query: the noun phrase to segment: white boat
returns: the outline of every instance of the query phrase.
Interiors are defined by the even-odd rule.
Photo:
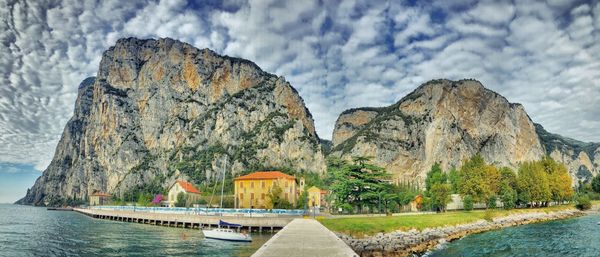
[[[206,238],[229,241],[244,242],[252,242],[252,238],[250,234],[244,233],[240,233],[239,230],[241,229],[242,225],[239,224],[229,223],[222,220],[219,220],[218,228],[213,229],[201,230]],[[224,167],[222,176],[223,178],[221,192],[221,202],[219,206],[222,211],[223,203],[223,195],[225,175],[225,169]],[[212,196],[209,205],[210,206],[212,202]],[[225,167],[226,165],[226,160],[225,161]],[[215,188],[216,190],[216,183]],[[230,228],[236,228],[234,229]]]
[[[228,241],[243,242],[252,242],[252,237],[248,234],[238,232],[232,229],[224,228],[214,228],[216,229],[204,230],[203,231],[205,238],[215,239]]]

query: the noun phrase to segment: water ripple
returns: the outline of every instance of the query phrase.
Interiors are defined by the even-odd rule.
[[[578,218],[513,227],[469,236],[451,243],[440,249],[431,252],[426,255],[434,257],[443,256],[492,256],[496,257],[511,256],[550,256],[563,257],[570,256],[595,257],[600,256],[600,226],[595,224],[600,220],[600,215],[591,215]]]
[[[73,212],[48,211],[44,208],[0,204],[0,257],[43,256],[137,256],[248,256],[270,237],[269,235],[252,235],[256,242],[245,244],[207,240],[202,237],[200,231],[196,230],[169,228],[139,224],[99,220],[95,219]]]

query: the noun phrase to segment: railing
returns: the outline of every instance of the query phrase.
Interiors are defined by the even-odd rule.
[[[197,208],[175,207],[149,207],[127,206],[90,206],[91,209],[107,210],[130,211],[141,212],[164,213],[196,215],[203,215],[226,216],[254,216],[258,217],[263,216],[279,215],[300,216],[306,214],[305,210],[299,209],[274,209],[270,210],[264,209],[241,209],[219,208]]]

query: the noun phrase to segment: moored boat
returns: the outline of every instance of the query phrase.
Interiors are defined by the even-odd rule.
[[[220,219],[218,228],[203,230],[202,231],[206,239],[207,238],[221,240],[229,241],[242,242],[251,242],[252,238],[250,234],[244,233],[239,231],[242,226],[238,224],[228,223],[221,220]],[[230,227],[236,228],[235,230]]]

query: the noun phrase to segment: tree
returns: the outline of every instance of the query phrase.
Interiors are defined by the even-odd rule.
[[[459,172],[453,165],[448,175],[448,180],[451,186],[452,192],[453,193],[459,193],[460,183],[460,179]]]
[[[572,180],[565,165],[561,163],[558,163],[549,156],[545,156],[539,161],[543,168],[546,173],[548,180],[548,185],[551,195],[551,199],[557,202],[562,202],[573,197],[574,193],[572,186]]]
[[[177,195],[177,200],[175,204],[176,207],[186,207],[187,205],[187,198],[185,193],[181,192]]]
[[[334,196],[334,201],[337,208],[347,208],[350,206],[362,211],[363,207],[368,206],[372,209],[381,205],[383,196],[392,190],[388,182],[389,176],[383,168],[369,163],[370,157],[355,157],[352,164],[338,159],[328,159],[328,180],[332,182],[330,190]]]
[[[600,174],[598,175],[597,175],[593,178],[591,183],[592,187],[592,190],[597,193],[600,193]]]
[[[308,205],[308,193],[306,189],[306,187],[301,193],[296,204],[296,209],[305,209],[306,207],[310,207]]]
[[[549,186],[547,175],[541,163],[537,162],[525,162],[520,165],[519,170],[519,175],[517,180],[519,199],[522,203],[532,203],[532,206],[536,206],[542,203],[550,200],[552,195]]]
[[[398,205],[403,206],[410,204],[420,192],[418,188],[410,183],[402,183],[396,187],[398,197],[396,199]]]
[[[590,209],[592,205],[589,196],[585,195],[581,195],[576,198],[576,208],[580,210],[586,210]]]
[[[435,163],[427,174],[426,181],[425,180],[426,187],[426,191],[430,191],[432,186],[435,184],[442,184],[447,182],[447,177],[445,173],[442,170],[439,164],[440,163]]]
[[[516,191],[514,189],[510,188],[504,188],[506,189],[502,189],[501,198],[501,200],[503,204],[503,208],[507,210],[509,210],[515,208],[515,204],[517,200],[516,193]]]
[[[503,167],[499,170],[500,174],[500,179],[499,190],[498,194],[503,205],[503,209],[512,209],[516,206],[517,196],[517,177],[515,173],[509,167]]]
[[[430,194],[432,209],[436,210],[437,211],[444,212],[448,203],[452,200],[450,196],[451,192],[451,188],[449,184],[447,183],[437,183],[432,185],[431,189]]]
[[[497,200],[496,196],[491,196],[488,200],[486,206],[487,208],[491,209],[495,209],[497,206],[496,202]]]
[[[468,195],[465,195],[463,199],[463,203],[464,209],[468,211],[473,210],[473,200],[472,196]]]
[[[137,205],[139,206],[149,206],[151,202],[151,195],[146,194],[142,193],[141,193],[139,194],[138,195]]]
[[[459,192],[464,196],[471,196],[473,202],[484,203],[492,196],[496,194],[498,190],[498,186],[500,175],[497,169],[493,166],[487,165],[481,156],[477,154],[470,159],[464,162],[459,173],[460,188]]]
[[[450,195],[452,190],[450,185],[447,182],[447,177],[440,167],[439,163],[435,163],[427,174],[426,183],[426,190],[425,194],[428,198],[428,202],[432,210],[441,212],[445,211],[447,203],[451,201]]]

